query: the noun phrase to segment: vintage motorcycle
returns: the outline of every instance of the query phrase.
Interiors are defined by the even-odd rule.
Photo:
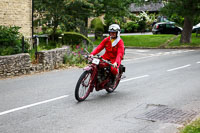
[[[122,65],[119,66],[119,73],[115,80],[115,82],[111,80],[113,79],[111,72],[111,66],[113,66],[114,65],[110,62],[104,59],[98,55],[91,58],[87,55],[86,58],[88,59],[89,65],[84,68],[84,71],[80,77],[76,85],[75,90],[75,96],[76,100],[80,102],[85,100],[94,89],[97,91],[105,89],[108,93],[112,93],[117,87],[119,83],[122,78],[122,75],[125,71],[125,67]],[[99,67],[103,64],[101,63],[105,63],[110,64],[105,67]],[[114,85],[111,83],[114,82]]]

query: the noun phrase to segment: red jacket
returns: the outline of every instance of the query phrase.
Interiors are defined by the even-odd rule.
[[[123,59],[124,51],[124,44],[122,39],[120,39],[120,40],[117,44],[116,46],[112,47],[112,44],[110,40],[110,36],[106,38],[98,45],[98,47],[90,54],[94,55],[98,54],[100,52],[105,48],[106,51],[105,52],[103,56],[101,57],[107,60],[110,60],[112,63],[117,62],[118,66],[121,64],[121,60]]]

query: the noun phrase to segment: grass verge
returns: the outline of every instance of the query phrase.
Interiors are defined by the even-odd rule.
[[[189,47],[200,47],[200,37],[196,37],[196,33],[193,33],[191,37],[191,43],[189,44],[181,44],[180,41],[181,36],[180,36],[173,41],[174,42],[169,43],[168,47],[170,48],[177,47],[183,48],[186,47],[186,48]]]
[[[187,48],[196,47],[200,47],[200,37],[196,37],[196,34],[192,34],[191,41],[191,43],[189,44],[181,44],[179,43],[181,35],[180,37],[180,35],[174,40],[172,39],[176,36],[175,35],[171,35],[163,34],[161,35],[135,35],[121,36],[124,42],[124,45],[128,47],[143,48],[160,48],[161,45],[162,47],[164,43],[166,49],[167,48]],[[95,45],[99,45],[102,40],[100,39],[96,40],[94,42]],[[89,39],[93,39],[95,38],[91,38]],[[168,40],[172,40],[171,42]]]
[[[180,133],[200,133],[200,119],[196,119],[198,120],[194,121],[190,124],[186,126],[182,129],[181,128]]]
[[[121,36],[122,40],[123,39],[125,46],[137,47],[150,48],[156,48],[158,47],[173,37],[175,36],[173,35],[137,35],[133,36]]]

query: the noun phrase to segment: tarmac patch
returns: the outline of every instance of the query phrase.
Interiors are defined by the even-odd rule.
[[[115,117],[115,120],[120,121],[126,122],[130,123],[135,124],[139,122],[141,124],[138,120],[143,120],[153,122],[172,123],[172,124],[181,125],[185,124],[189,122],[193,119],[198,115],[198,112],[196,111],[191,111],[178,109],[159,104],[141,104],[139,105],[125,113],[120,115],[120,116]],[[144,124],[144,121],[140,121],[143,122]]]
[[[154,109],[152,109],[149,111],[143,113],[135,117],[137,119],[146,120],[154,122],[159,121],[166,123],[168,123],[181,124],[181,125],[186,123],[190,121],[198,115],[198,113],[193,111],[186,111],[174,108],[171,108],[167,106],[155,106]]]

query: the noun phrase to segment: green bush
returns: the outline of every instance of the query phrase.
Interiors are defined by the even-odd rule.
[[[133,22],[128,22],[125,26],[125,27],[126,32],[137,32],[138,27],[139,25],[137,23]]]
[[[143,18],[138,22],[139,28],[138,26],[138,31],[144,32],[146,28],[146,18],[145,17],[141,17]]]
[[[22,52],[22,46],[21,39],[22,41],[22,36],[19,32],[20,27],[15,27],[17,26],[12,27],[0,26],[0,54],[1,56],[6,55],[8,55],[20,53]],[[28,48],[29,46],[27,42],[25,42],[25,52],[28,52]]]
[[[63,43],[65,44],[72,45],[76,45],[81,44],[83,40],[86,40],[89,44],[93,45],[93,44],[88,38],[83,35],[79,33],[73,32],[67,32],[63,33]]]
[[[174,14],[171,15],[169,19],[170,21],[177,22],[175,23],[179,25],[179,26],[183,27],[184,22],[184,18],[180,16],[178,16],[178,15],[174,13]]]
[[[81,43],[82,39],[82,37],[76,34],[72,34],[74,33],[70,34],[64,34],[63,39],[64,44],[72,45],[76,45]]]
[[[91,28],[94,30],[95,34],[95,39],[99,38],[97,37],[103,38],[104,28],[104,26],[100,18],[96,18],[92,20],[91,24]]]
[[[91,28],[95,30],[96,31],[104,32],[104,25],[100,18],[96,18],[92,20],[91,23]]]

